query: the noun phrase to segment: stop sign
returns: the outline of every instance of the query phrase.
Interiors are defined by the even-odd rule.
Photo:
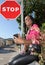
[[[20,5],[15,1],[5,1],[1,6],[1,13],[4,17],[8,19],[12,19],[17,18],[20,14]]]

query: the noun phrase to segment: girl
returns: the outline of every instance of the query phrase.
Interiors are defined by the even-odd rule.
[[[37,24],[33,24],[34,20],[32,16],[27,15],[25,18],[25,23],[28,28],[28,33],[27,31],[26,39],[22,39],[21,37],[17,38],[17,37],[14,38],[14,42],[17,44],[24,44],[24,47],[23,52],[19,54],[11,60],[12,61],[7,64],[9,65],[26,65],[34,61],[38,61],[39,60],[37,55],[34,54],[34,52],[39,53],[41,52],[40,41],[39,43],[40,34],[40,30]]]

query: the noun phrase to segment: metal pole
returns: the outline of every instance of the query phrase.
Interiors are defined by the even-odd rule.
[[[21,0],[21,26],[22,36],[22,38],[24,33],[23,22],[23,0]],[[23,44],[22,46],[21,44],[21,51],[24,47]]]
[[[22,36],[24,34],[23,27],[23,0],[21,0],[21,26]]]

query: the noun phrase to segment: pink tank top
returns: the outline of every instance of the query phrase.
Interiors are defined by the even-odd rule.
[[[37,24],[35,24],[30,28],[32,29],[29,29],[26,36],[26,40],[32,40],[32,44],[39,44],[39,40],[40,34],[40,30]]]

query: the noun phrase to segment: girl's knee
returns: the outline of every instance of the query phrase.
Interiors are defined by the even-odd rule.
[[[8,65],[19,65],[19,61],[17,60],[14,61],[9,63]]]

